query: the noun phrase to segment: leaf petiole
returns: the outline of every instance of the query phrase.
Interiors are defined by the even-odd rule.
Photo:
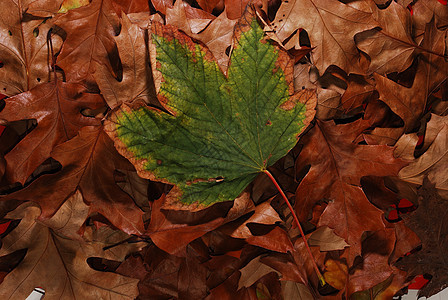
[[[326,283],[325,280],[318,267],[317,266],[315,259],[308,244],[305,234],[295,213],[293,208],[290,203],[282,189],[276,180],[270,172],[266,169],[262,171],[271,179],[277,189],[280,193],[288,207],[291,212],[292,215],[295,222],[298,227],[306,248],[309,255],[314,268],[319,280],[320,283],[323,287]]]

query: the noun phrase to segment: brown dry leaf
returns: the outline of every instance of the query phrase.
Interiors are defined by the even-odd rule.
[[[109,107],[113,109],[119,106],[123,103],[131,103],[137,101],[141,101],[149,104],[151,100],[157,98],[152,81],[152,74],[149,61],[149,54],[145,44],[145,32],[137,24],[132,24],[128,17],[123,13],[122,15],[121,30],[120,34],[114,38],[117,45],[120,56],[123,69],[122,79],[117,80],[104,63],[96,62],[94,77]]]
[[[344,289],[346,284],[348,273],[348,268],[346,264],[337,260],[329,259],[325,262],[325,272],[323,275],[325,279],[326,282],[335,288],[340,290]]]
[[[298,142],[305,146],[295,163],[299,172],[304,166],[311,165],[310,169],[300,184],[297,190],[295,208],[302,220],[306,220],[314,205],[321,200],[328,199],[329,202],[319,221],[318,226],[326,225],[331,228],[351,246],[347,248],[349,265],[351,265],[355,257],[361,254],[361,236],[364,231],[375,231],[383,229],[382,216],[383,212],[371,204],[364,194],[360,186],[361,177],[370,175],[377,176],[394,176],[406,163],[393,157],[393,148],[386,146],[359,145],[352,142],[370,125],[369,120],[359,120],[348,124],[336,125],[331,121],[327,122],[317,121],[315,126]]]
[[[182,0],[177,0],[174,4],[173,8],[166,8],[166,25],[172,25],[177,28],[183,31],[188,35],[193,37],[192,35],[196,34],[203,30],[215,17],[209,13],[205,11],[191,7],[190,5]]]
[[[33,18],[25,21],[23,15],[31,1],[13,0],[2,1],[0,12],[0,92],[5,95],[10,96],[18,94],[22,92],[28,91],[40,83],[51,81],[51,55],[47,40],[47,35],[51,27],[50,22],[43,22],[45,19]],[[62,44],[62,40],[56,36],[51,36],[54,53],[56,53]]]
[[[388,300],[392,299],[399,290],[401,290],[406,279],[406,273],[402,271],[395,269],[394,274],[384,281],[373,287],[365,291],[356,292],[351,295],[351,300],[367,300],[365,299],[374,300]]]
[[[91,2],[88,0],[64,0],[58,12],[59,13],[65,13],[69,11],[70,10],[84,6],[88,5]]]
[[[421,274],[430,274],[432,277],[428,284],[420,290],[418,296],[430,297],[448,286],[447,273],[448,275],[448,266],[446,261],[448,229],[446,215],[448,211],[448,203],[447,199],[441,197],[437,192],[433,183],[427,178],[425,178],[422,186],[418,191],[419,199],[418,208],[413,212],[401,216],[407,226],[415,232],[420,238],[422,242],[422,249],[403,258],[395,264],[401,269],[406,271],[408,276],[411,278]]]
[[[36,168],[48,158],[54,147],[74,137],[84,125],[99,125],[99,120],[84,116],[81,111],[88,108],[95,109],[105,105],[100,95],[86,93],[85,89],[80,85],[63,82],[56,80],[52,82],[38,85],[32,90],[7,99],[5,108],[0,113],[0,117],[10,122],[27,119],[36,119],[37,127],[30,133],[12,150],[6,155],[8,175],[12,182],[19,182],[23,184]]]
[[[231,20],[236,20],[240,18],[243,14],[250,0],[225,0],[226,16]]]
[[[227,17],[226,11],[222,12],[217,18],[213,17],[207,14],[197,16],[195,19],[190,18],[188,12],[191,7],[180,0],[176,2],[175,6],[172,10],[168,9],[167,12],[167,23],[175,26],[191,37],[205,44],[212,53],[221,68],[224,72],[227,68],[230,55],[226,54],[227,48],[231,46],[235,24],[237,23],[237,20],[232,20]]]
[[[45,220],[45,225],[51,228],[57,234],[68,238],[73,240],[84,241],[79,232],[84,222],[87,218],[89,214],[89,207],[84,203],[83,198],[81,193],[78,189],[73,195],[68,198],[53,217],[49,219]],[[61,222],[61,219],[66,219],[68,222]]]
[[[158,248],[154,245],[150,245],[138,253],[127,258],[118,268],[117,272],[131,277],[140,279],[139,286],[139,297],[143,299],[204,299],[207,293],[207,273],[208,269],[201,259],[205,259],[196,252],[194,247],[188,246],[185,257],[180,257],[168,254]]]
[[[6,255],[20,249],[28,248],[25,258],[12,272],[8,274],[0,286],[0,296],[5,299],[25,299],[36,285],[46,290],[45,299],[70,299],[111,298],[132,299],[138,295],[137,284],[138,280],[111,273],[98,272],[90,268],[86,261],[87,257],[102,257],[115,260],[123,260],[125,255],[136,250],[134,246],[123,245],[117,246],[123,250],[114,252],[102,249],[106,244],[99,242],[86,242],[79,240],[73,240],[62,235],[63,231],[77,228],[68,229],[65,224],[71,222],[81,225],[83,216],[67,214],[65,208],[51,218],[48,225],[37,220],[41,210],[29,201],[7,215],[7,218],[16,219],[22,219],[18,227],[2,239],[3,245],[0,251],[0,255]],[[78,192],[74,197],[80,197]],[[117,252],[121,256],[116,256]]]
[[[116,54],[114,37],[119,27],[119,20],[115,13],[110,0],[93,0],[89,5],[74,9],[65,14],[58,16],[55,21],[55,24],[63,29],[67,35],[60,53],[57,58],[57,65],[63,69],[68,82],[82,82],[89,87],[95,84],[93,76],[96,61],[105,65],[112,69],[117,69],[114,61],[111,67],[108,57],[114,57]]]
[[[414,41],[412,37],[412,22],[409,10],[399,4],[392,1],[386,9],[378,9],[375,5],[371,5],[374,12],[373,17],[379,24],[381,28],[377,28],[357,34],[355,37],[355,41],[358,48],[369,55],[371,60],[367,71],[369,75],[374,72],[384,75],[393,72],[401,72],[408,68],[411,64],[418,51],[418,46]]]
[[[173,0],[151,0],[151,2],[156,10],[164,15],[166,15],[166,12],[167,8],[172,8],[173,6]]]
[[[290,238],[287,232],[279,227],[276,227],[270,231],[266,234],[262,235],[256,235],[258,236],[253,235],[245,240],[248,244],[260,247],[266,249],[274,251],[283,253],[292,252],[294,248]]]
[[[270,203],[272,201],[266,201],[256,206],[255,209],[254,214],[242,224],[232,232],[231,232],[230,236],[236,238],[244,238],[242,239],[248,238],[252,236],[250,229],[246,225],[250,223],[265,224],[274,224],[277,222],[282,222],[282,220],[278,214],[273,208]]]
[[[299,28],[305,29],[308,33],[313,49],[312,53],[313,61],[321,74],[331,65],[336,65],[348,73],[362,73],[358,62],[359,56],[353,38],[356,33],[374,28],[377,24],[373,19],[370,13],[351,7],[336,0],[292,0],[290,1],[283,1],[272,24],[275,31],[280,40],[284,41]]]
[[[427,25],[423,42],[421,46],[427,50],[419,60],[417,70],[412,87],[407,88],[387,78],[374,73],[374,77],[376,84],[376,88],[380,95],[380,100],[384,101],[391,109],[391,110],[402,118],[405,124],[404,128],[406,133],[412,130],[420,123],[420,119],[426,107],[429,95],[437,89],[442,82],[448,78],[448,63],[443,56],[445,52],[445,32],[438,30],[433,21]]]
[[[31,1],[27,0],[29,1],[22,1],[25,2],[29,2],[29,4],[26,9],[26,13],[34,16],[46,18],[53,17],[57,14],[60,8],[62,3],[65,1],[75,1],[73,0],[51,0]],[[86,1],[84,0],[77,0],[81,2]]]
[[[446,5],[444,5],[437,0],[418,0],[412,7],[413,11],[413,15],[414,35],[418,37],[422,36],[425,30],[426,24],[430,22],[434,16],[436,20],[436,24],[438,28],[445,28],[448,24],[448,10]]]
[[[149,7],[149,1],[147,0],[114,0],[112,3],[115,8],[117,14],[120,15],[122,11],[126,14],[145,12],[149,15],[150,8]]]
[[[221,2],[223,1],[221,0],[197,0],[197,2],[201,8],[210,13],[212,13],[213,9]]]
[[[374,85],[369,82],[361,76],[355,75],[348,75],[347,82],[347,88],[343,94],[341,98],[341,105],[343,109],[346,113],[360,106],[364,103],[369,100],[375,90]]]
[[[218,217],[208,221],[211,217],[203,216],[207,221],[193,225],[187,223],[188,218],[194,218],[194,213],[187,214],[179,223],[170,220],[175,218],[178,212],[170,210],[162,211],[166,197],[165,193],[160,199],[153,202],[151,209],[152,210],[150,223],[145,233],[159,248],[171,254],[177,254],[183,252],[187,244],[194,240],[215,229],[222,224],[232,221],[254,209],[253,204],[249,197],[249,193],[243,192],[241,196],[234,200],[234,204],[225,217]],[[210,209],[210,216],[215,213]],[[199,214],[204,215],[204,213]]]
[[[274,272],[278,274],[281,278],[281,273],[265,264],[260,261],[260,255],[258,257],[252,260],[244,267],[241,270],[240,268],[241,276],[238,283],[238,289],[241,289],[243,287],[251,287],[254,283],[267,274]]]
[[[335,234],[333,229],[332,229],[327,226],[322,226],[312,233],[308,240],[309,246],[319,246],[321,251],[327,251],[342,250],[349,245],[345,241],[344,239],[340,237]]]
[[[313,299],[313,297],[311,293],[307,287],[303,284],[292,281],[281,281],[282,289],[282,293],[283,299],[307,300],[312,299]]]
[[[388,279],[393,273],[393,269],[389,264],[389,258],[393,251],[396,240],[394,229],[388,229],[367,233],[364,240],[362,242],[362,255],[360,258],[356,259],[350,271],[349,279],[347,283],[347,288],[348,294],[352,294],[355,292],[366,290],[375,286]]]
[[[82,128],[77,136],[66,142],[57,146],[51,153],[52,157],[60,162],[62,166],[62,170],[54,174],[42,176],[23,189],[4,197],[3,199],[32,200],[38,203],[42,208],[42,219],[50,218],[71,194],[77,190],[81,191],[85,201],[90,207],[90,212],[98,212],[108,219],[113,225],[130,234],[138,234],[144,231],[142,217],[143,213],[135,204],[129,195],[119,188],[114,179],[114,170],[134,170],[133,166],[123,157],[118,154],[110,139],[100,126],[87,126]]]
[[[432,141],[429,145],[428,149],[419,158],[415,159],[413,155],[418,138],[415,133],[402,136],[397,143],[397,147],[395,155],[404,159],[411,160],[411,163],[400,171],[399,176],[404,181],[421,185],[426,175],[443,196],[448,196],[448,190],[447,170],[448,160],[448,116],[441,117],[433,114],[427,125],[426,134]]]

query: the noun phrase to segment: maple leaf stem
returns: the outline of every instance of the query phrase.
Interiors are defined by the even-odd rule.
[[[319,269],[317,265],[314,257],[308,244],[308,242],[304,232],[300,223],[297,216],[296,215],[293,208],[285,194],[280,186],[272,174],[266,169],[262,171],[271,179],[271,180],[283,198],[289,209],[290,210],[294,220],[299,229],[301,235],[308,253],[311,259],[313,266],[321,284],[323,287],[326,283],[325,280]]]

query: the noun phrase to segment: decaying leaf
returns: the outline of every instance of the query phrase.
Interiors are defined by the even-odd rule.
[[[385,77],[375,73],[374,77],[376,84],[376,88],[380,95],[380,100],[384,101],[392,110],[403,119],[405,125],[404,128],[407,133],[417,126],[428,103],[428,98],[448,76],[448,62],[444,59],[445,47],[445,32],[441,31],[435,27],[434,21],[427,24],[422,46],[426,51],[419,60],[416,74],[411,88],[405,87]]]
[[[393,157],[393,148],[382,145],[375,146],[354,144],[353,142],[360,133],[370,126],[368,120],[359,120],[349,124],[335,125],[332,121],[326,122],[318,121],[315,126],[299,141],[304,147],[296,162],[299,171],[304,166],[311,164],[310,169],[298,187],[296,194],[296,209],[302,220],[306,220],[315,203],[324,199],[330,200],[319,221],[320,226],[326,225],[333,229],[335,233],[346,241],[351,246],[346,249],[348,253],[348,261],[350,266],[356,256],[361,254],[361,236],[364,231],[375,231],[385,229],[382,220],[382,211],[371,204],[364,194],[360,186],[361,177],[370,175],[377,176],[396,176],[398,172],[406,163]]]
[[[308,240],[310,246],[319,246],[321,251],[327,251],[342,250],[349,245],[345,241],[344,239],[336,235],[332,229],[327,226],[324,226],[319,228],[313,232]]]
[[[346,264],[342,262],[331,259],[330,259],[325,262],[325,271],[324,275],[326,282],[332,286],[337,289],[342,289],[345,287],[348,273],[348,268]]]
[[[400,170],[399,177],[405,181],[418,184],[422,184],[425,177],[427,177],[443,195],[448,195],[448,183],[446,179],[446,166],[448,157],[447,152],[448,122],[448,116],[441,117],[436,115],[432,115],[430,120],[427,125],[426,135],[432,142],[427,145],[427,150],[419,158],[414,158],[414,152],[418,139],[416,134],[403,135],[397,143],[397,149],[395,153],[396,157],[402,157],[411,161],[409,165]]]
[[[241,275],[240,279],[238,283],[238,290],[242,287],[249,287],[262,277],[269,273],[274,272],[281,276],[279,272],[265,264],[260,261],[260,257],[257,257],[249,262],[245,267],[241,269]]]
[[[131,247],[126,251],[126,245],[120,246],[125,248],[120,252],[116,249],[112,251],[102,250],[105,244],[97,242],[87,242],[80,240],[73,240],[63,235],[67,228],[61,231],[65,223],[73,221],[70,214],[64,214],[62,209],[60,214],[55,214],[48,224],[37,220],[41,210],[29,201],[7,215],[7,218],[16,219],[22,219],[18,227],[2,239],[3,244],[0,250],[0,255],[6,255],[20,249],[29,248],[22,263],[6,276],[0,286],[0,296],[6,299],[10,298],[25,299],[36,286],[42,287],[46,292],[45,297],[49,299],[66,299],[89,298],[93,296],[97,298],[108,297],[114,298],[131,299],[138,295],[137,280],[112,273],[99,272],[90,268],[86,261],[87,257],[102,257],[115,260],[123,260],[125,255],[137,248]],[[77,219],[78,225],[81,225],[84,220]],[[73,197],[80,197],[79,193]]]
[[[447,199],[441,198],[434,186],[426,177],[423,182],[423,186],[418,190],[419,196],[418,208],[413,212],[402,216],[406,225],[414,231],[420,238],[422,242],[422,249],[408,256],[403,257],[396,265],[400,268],[406,271],[410,278],[423,274],[428,274],[432,276],[430,282],[420,290],[419,296],[429,297],[437,293],[448,286],[448,281],[446,277],[448,267],[444,257],[447,250],[447,237],[446,214],[448,210],[448,203]]]
[[[298,136],[314,115],[315,95],[311,90],[294,93],[292,81],[292,60],[282,51],[265,40],[263,32],[254,18],[247,15],[238,26],[238,32],[227,77],[223,75],[207,49],[195,44],[187,37],[172,27],[153,24],[152,47],[157,60],[154,66],[156,85],[160,101],[172,115],[150,108],[133,109],[126,107],[111,116],[106,128],[121,153],[133,162],[141,176],[175,185],[166,198],[174,206],[201,209],[214,203],[235,199],[256,176],[283,156],[295,145]]]
[[[109,55],[115,51],[115,44],[114,37],[118,28],[119,20],[112,7],[111,0],[93,0],[89,5],[80,7],[69,11],[65,14],[59,16],[55,22],[60,27],[65,30],[67,36],[60,53],[57,58],[57,65],[61,67],[64,71],[68,82],[81,82],[90,87],[95,84],[93,76],[95,68],[95,62],[100,62],[112,68],[117,66],[109,64]]]
[[[0,113],[0,118],[4,118],[10,122],[26,119],[36,119],[37,127],[20,142],[20,147],[16,147],[6,155],[8,173],[12,182],[24,183],[37,167],[49,157],[52,150],[58,145],[74,137],[83,126],[99,124],[99,120],[85,116],[80,112],[84,109],[95,109],[105,105],[100,95],[86,93],[85,88],[77,84],[62,82],[56,79],[55,82],[42,84],[29,91],[7,99],[5,108]]]
[[[375,72],[384,75],[393,72],[401,72],[408,68],[411,64],[418,51],[419,46],[414,41],[412,37],[412,23],[410,11],[399,4],[392,1],[386,9],[379,9],[374,6],[374,17],[381,27],[360,33],[355,36],[356,46],[369,55],[371,60],[368,70],[369,74]]]
[[[62,40],[58,37],[52,36],[47,36],[52,24],[45,23],[43,19],[34,19],[24,20],[23,15],[31,1],[17,0],[18,1],[8,0],[2,2],[0,12],[0,93],[9,96],[15,95],[29,90],[41,83],[50,81],[51,69],[51,56],[48,38],[50,38],[53,45],[54,54],[60,48]]]
[[[314,48],[312,52],[313,61],[320,73],[324,73],[328,66],[333,64],[338,66],[348,73],[360,73],[360,67],[358,61],[358,54],[353,37],[359,32],[374,28],[377,24],[372,17],[370,13],[352,7],[335,0],[294,0],[292,1],[283,1],[272,24],[275,31],[280,40],[285,40],[299,28],[303,28],[308,32],[312,47]]]
[[[149,56],[144,37],[144,31],[137,24],[132,24],[128,17],[123,12],[122,17],[121,32],[115,39],[120,56],[123,69],[122,79],[118,80],[110,73],[107,65],[103,63],[96,63],[94,77],[109,107],[113,109],[119,106],[123,103],[131,103],[139,100],[146,103],[151,103],[150,99],[155,97],[155,93],[150,70]]]
[[[108,219],[113,225],[130,234],[143,232],[142,212],[133,201],[115,182],[112,170],[122,169],[132,171],[133,167],[128,161],[117,153],[110,138],[104,132],[101,126],[85,126],[77,136],[66,142],[59,145],[51,152],[51,156],[62,164],[62,170],[55,174],[46,175],[39,178],[26,188],[5,196],[3,199],[32,200],[38,203],[42,208],[42,214],[41,219],[50,218],[71,194],[78,190],[82,193],[86,203],[90,206],[90,212],[98,212]]]

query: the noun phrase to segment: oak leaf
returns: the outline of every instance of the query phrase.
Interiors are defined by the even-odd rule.
[[[23,16],[27,9],[28,1],[18,0],[19,1],[7,0],[2,3],[0,11],[0,44],[0,92],[5,95],[10,96],[18,94],[29,90],[41,83],[50,81],[51,73],[50,69],[51,59],[49,44],[47,40],[48,33],[51,27],[51,24],[43,22],[43,19],[35,19],[25,20]],[[62,40],[56,36],[50,36],[53,48],[55,54],[62,44]]]
[[[404,181],[421,185],[427,176],[443,196],[448,195],[448,184],[446,180],[446,166],[448,162],[447,148],[448,124],[448,117],[444,116],[443,117],[432,114],[427,126],[426,132],[427,140],[433,140],[426,145],[427,149],[420,157],[414,159],[414,152],[418,139],[417,135],[414,133],[402,136],[397,143],[397,148],[395,152],[396,156],[410,161],[410,164],[402,169],[399,174],[400,179]]]
[[[256,206],[254,214],[245,221],[229,235],[235,238],[249,238],[253,235],[247,225],[251,223],[264,224],[268,225],[269,224],[274,224],[277,222],[282,222],[282,220],[277,213],[273,208],[270,203],[270,201],[266,201]]]
[[[284,299],[291,299],[304,300],[311,299],[314,297],[313,296],[309,290],[303,283],[299,283],[292,281],[281,281],[282,287],[282,295]]]
[[[131,103],[139,100],[149,104],[151,98],[155,97],[155,91],[152,82],[149,59],[149,54],[146,47],[144,30],[137,25],[132,23],[123,12],[121,22],[121,30],[119,35],[114,38],[117,45],[121,60],[123,71],[122,77],[118,80],[111,74],[107,65],[103,63],[96,63],[94,77],[99,87],[102,94],[110,108],[113,109],[119,106],[123,103]]]
[[[249,194],[244,192],[241,196],[234,200],[234,204],[225,217],[219,217],[197,224],[188,224],[187,222],[179,223],[170,220],[175,212],[171,210],[162,210],[167,197],[164,195],[159,199],[153,202],[151,209],[151,220],[145,232],[158,247],[168,253],[173,254],[183,253],[187,244],[194,240],[215,229],[224,223],[229,222],[253,210],[253,204],[249,197]],[[172,242],[176,239],[176,243]]]
[[[82,128],[77,136],[66,142],[59,145],[51,152],[51,156],[62,164],[62,170],[56,173],[42,176],[23,189],[4,197],[3,200],[11,199],[22,200],[32,200],[38,203],[42,209],[41,219],[49,219],[75,190],[80,190],[86,203],[90,206],[90,212],[98,212],[108,219],[113,225],[130,234],[138,234],[144,232],[142,217],[143,212],[137,207],[130,196],[117,185],[114,179],[114,171],[119,169],[133,171],[133,167],[125,158],[120,156],[115,149],[111,140],[103,131],[101,126],[87,126]]]
[[[415,277],[416,275],[427,274],[431,275],[432,277],[428,284],[420,290],[418,296],[430,297],[448,286],[448,281],[446,277],[448,267],[445,259],[445,255],[447,251],[447,238],[448,236],[445,216],[448,210],[448,203],[447,199],[440,197],[433,183],[427,178],[425,178],[422,186],[418,191],[419,199],[418,208],[413,212],[401,216],[407,226],[413,230],[420,238],[422,242],[421,249],[416,252],[404,257],[396,263],[399,268],[406,271],[409,277]]]
[[[225,10],[217,18],[212,18],[208,15],[201,15],[197,18],[193,19],[190,15],[189,11],[191,7],[185,4],[181,5],[181,0],[179,4],[175,3],[175,8],[167,10],[167,25],[172,25],[177,27],[191,37],[205,44],[212,53],[220,67],[223,71],[227,70],[229,58],[227,51],[232,44],[234,29],[237,20],[229,19]],[[186,18],[188,22],[184,22]]]
[[[370,74],[374,72],[384,75],[393,72],[402,72],[410,66],[414,58],[419,51],[419,47],[412,38],[412,22],[410,12],[404,7],[399,4],[392,1],[386,9],[379,9],[374,6],[374,13],[373,18],[379,23],[380,27],[371,30],[356,34],[355,41],[358,48],[369,55],[371,61],[367,72]]]
[[[321,251],[327,251],[342,250],[349,245],[345,241],[344,239],[336,235],[332,229],[327,226],[323,226],[314,231],[309,237],[308,242],[310,246],[319,246]]]
[[[378,25],[372,18],[371,13],[351,7],[336,0],[297,0],[293,1],[283,1],[277,13],[272,25],[279,39],[284,40],[300,28],[305,29],[308,33],[313,49],[312,53],[313,61],[321,74],[332,64],[336,65],[348,73],[362,73],[358,62],[359,56],[353,37],[359,32],[374,28]]]
[[[413,20],[415,35],[421,37],[425,30],[426,24],[430,22],[432,18],[436,18],[436,26],[439,28],[445,28],[448,24],[448,12],[447,5],[440,2],[442,1],[434,0],[426,0],[428,1],[419,0],[412,6],[413,14],[412,16]]]
[[[120,152],[133,162],[142,177],[173,184],[173,188],[167,196],[168,204],[177,209],[202,209],[214,203],[234,200],[256,176],[283,156],[294,146],[301,131],[307,126],[314,115],[315,95],[311,90],[294,93],[292,80],[293,62],[285,53],[264,39],[264,34],[254,17],[247,15],[238,26],[240,31],[236,33],[235,43],[227,78],[221,71],[208,50],[193,42],[173,27],[153,23],[152,48],[157,62],[154,66],[154,76],[160,101],[171,114],[164,113],[157,109],[144,107],[133,109],[127,106],[111,116],[106,128]]]
[[[118,31],[119,21],[110,0],[93,0],[89,5],[80,7],[58,16],[55,21],[55,24],[62,28],[66,33],[66,38],[57,59],[56,63],[64,70],[66,78],[68,82],[82,82],[89,87],[95,86],[95,82],[93,76],[95,69],[95,62],[100,62],[115,70],[117,69],[116,62],[109,62],[109,56],[114,58],[113,54],[116,48],[114,37]]]
[[[100,95],[87,93],[81,85],[57,81],[41,84],[30,91],[6,99],[6,106],[0,113],[0,117],[10,122],[27,119],[36,119],[37,127],[22,140],[6,156],[8,172],[12,182],[19,182],[23,184],[36,168],[48,158],[54,147],[74,137],[83,126],[99,124],[99,120],[85,116],[80,112],[84,109],[96,109],[105,105]]]
[[[424,112],[427,104],[429,95],[435,91],[443,81],[447,79],[448,75],[448,62],[444,59],[445,47],[445,32],[437,29],[433,20],[432,22],[427,24],[423,42],[421,46],[425,51],[419,60],[417,70],[412,87],[408,88],[401,85],[381,75],[374,73],[374,77],[376,84],[376,88],[380,95],[380,100],[384,101],[391,109],[394,112],[402,118],[405,124],[404,128],[406,132],[411,131],[415,126],[419,124],[419,120]]]
[[[281,276],[281,273],[269,266],[264,264],[260,261],[260,255],[258,257],[252,260],[244,267],[240,270],[241,276],[238,283],[238,289],[245,287],[249,287],[261,278],[267,274],[274,272]]]
[[[321,226],[326,225],[331,228],[351,246],[346,249],[348,253],[348,262],[350,267],[356,255],[361,255],[361,236],[364,231],[375,231],[385,229],[382,220],[382,212],[368,201],[361,188],[361,177],[370,175],[377,176],[395,176],[406,163],[393,157],[393,148],[381,145],[376,146],[360,145],[353,143],[357,136],[370,126],[369,120],[358,120],[354,123],[336,125],[331,121],[325,122],[317,121],[316,125],[299,141],[304,147],[296,162],[297,170],[301,170],[304,166],[311,165],[311,167],[298,187],[296,194],[296,202],[295,207],[301,219],[306,220],[310,211],[318,201],[326,199],[330,201],[317,224]]]
[[[86,261],[88,257],[102,257],[115,260],[123,260],[125,255],[137,248],[124,245],[118,247],[123,249],[104,250],[102,249],[106,244],[99,242],[87,242],[80,240],[73,240],[63,235],[67,230],[72,231],[76,227],[68,229],[65,224],[73,222],[80,226],[84,220],[84,215],[73,215],[63,213],[65,209],[53,216],[48,224],[37,220],[41,210],[34,204],[27,202],[6,216],[11,219],[22,219],[18,227],[2,239],[3,245],[0,251],[0,255],[6,255],[20,249],[28,248],[24,260],[10,273],[6,277],[0,286],[0,294],[2,298],[11,298],[24,299],[38,285],[46,291],[45,297],[49,299],[63,299],[90,298],[94,295],[99,298],[106,297],[122,297],[131,299],[138,295],[137,280],[112,273],[105,273],[96,271],[90,268]],[[70,201],[82,203],[82,196],[77,192]]]

